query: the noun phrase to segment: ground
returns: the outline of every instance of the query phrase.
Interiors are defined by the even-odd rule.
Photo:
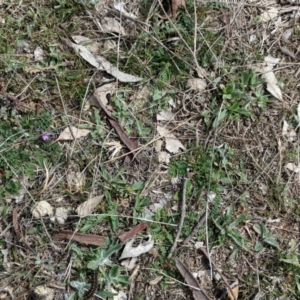
[[[299,124],[300,120],[299,97],[300,8],[295,1],[253,1],[235,2],[178,0],[166,1],[136,0],[129,2],[60,0],[38,1],[0,1],[0,249],[0,299],[275,299],[300,299],[299,230],[300,211],[299,200]]]

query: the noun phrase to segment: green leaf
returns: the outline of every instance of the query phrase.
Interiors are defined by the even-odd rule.
[[[230,229],[231,228],[235,227],[245,220],[246,216],[244,215],[239,215],[234,221],[229,224]]]
[[[131,187],[133,191],[140,190],[142,190],[144,187],[144,182],[142,181],[138,181],[140,182],[135,182]]]
[[[262,235],[261,225],[259,224],[254,224],[253,226],[253,230],[259,234],[260,235]]]
[[[262,241],[258,241],[260,242],[257,242],[254,248],[255,252],[256,250],[257,252],[262,250],[263,246],[263,242]]]
[[[274,248],[279,248],[279,244],[276,240],[276,237],[272,236],[268,236],[270,237],[266,237],[263,241],[271,246],[276,247]]]
[[[227,110],[226,109],[222,110],[220,113],[219,111],[212,125],[213,128],[215,128],[219,125],[221,121],[227,117]]]

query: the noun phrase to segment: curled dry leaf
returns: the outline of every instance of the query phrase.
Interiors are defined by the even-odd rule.
[[[283,122],[282,135],[283,137],[287,138],[288,141],[291,142],[295,141],[297,139],[297,135],[294,129],[290,127],[288,123],[284,120]]]
[[[184,150],[185,148],[181,142],[176,138],[174,134],[170,133],[169,134],[169,130],[162,126],[157,125],[157,130],[160,136],[165,138],[166,146],[166,148],[169,152],[174,153],[178,153],[180,148]]]
[[[289,170],[294,172],[295,173],[299,173],[300,171],[300,166],[293,163],[287,163],[285,166],[285,168]]]
[[[103,198],[103,195],[101,195],[87,200],[80,205],[78,207],[76,210],[77,214],[81,217],[83,217],[92,213],[95,207],[100,203]]]
[[[232,291],[228,291],[228,299],[231,300],[237,300],[238,298],[239,286],[237,285],[230,290]]]
[[[187,88],[191,88],[189,89],[197,91],[202,91],[206,89],[207,84],[205,80],[200,78],[190,78],[192,79],[188,79],[186,84]]]
[[[55,215],[49,219],[53,222],[55,222],[55,221],[60,224],[64,224],[68,217],[68,209],[61,207],[60,207],[55,210]]]
[[[125,31],[124,29],[118,21],[114,18],[104,18],[101,23],[102,24],[102,28],[104,32],[117,33],[122,34],[120,35],[125,35]]]
[[[45,285],[38,285],[34,290],[34,292],[36,299],[50,300],[54,299],[55,295],[55,291],[54,290],[50,288]]]
[[[149,282],[150,285],[155,285],[159,283],[163,278],[163,276],[159,276],[150,281]]]
[[[60,141],[72,140],[83,137],[85,137],[92,131],[85,129],[80,129],[73,126],[66,127],[63,131],[55,141],[55,142]]]
[[[123,260],[121,263],[121,265],[125,267],[128,270],[132,270],[134,269],[136,265],[137,259],[135,256],[134,258],[128,259]]]
[[[68,170],[66,177],[68,188],[70,192],[75,193],[81,191],[85,183],[85,180],[86,178],[84,173],[77,171]]]
[[[134,247],[133,248],[133,243],[136,241],[133,239],[131,240],[126,244],[121,256],[120,259],[121,260],[125,258],[137,257],[144,253],[148,252],[154,245],[154,240],[153,240],[151,235],[149,235],[148,238],[148,240],[144,242],[141,242],[138,246]]]
[[[164,163],[168,165],[170,161],[170,154],[165,151],[160,151],[162,152],[158,153],[158,160],[160,163]]]
[[[32,212],[33,217],[38,218],[45,216],[53,216],[54,212],[54,210],[52,206],[46,201],[43,200],[38,202],[34,205]]]
[[[42,61],[44,59],[43,54],[44,56],[44,52],[43,49],[39,46],[38,45],[34,51],[34,60],[37,61]]]
[[[75,44],[79,44],[85,47],[91,52],[96,55],[97,53],[98,55],[101,51],[101,47],[100,43],[99,43],[88,38],[84,36],[80,35],[75,35],[71,38],[77,43]]]
[[[55,234],[53,238],[57,240],[62,240],[66,239],[69,240],[73,240],[77,242],[89,245],[102,246],[105,244],[105,238],[102,236],[95,235],[89,234],[83,234],[75,232],[69,231],[62,231],[61,233]]]

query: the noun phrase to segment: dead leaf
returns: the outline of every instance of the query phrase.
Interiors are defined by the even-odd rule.
[[[68,217],[68,209],[61,207],[57,207],[55,211],[55,215],[49,219],[53,222],[57,221],[58,224],[64,224]]]
[[[116,19],[117,18],[111,18],[105,17],[107,18],[103,18],[102,23],[101,21],[102,28],[104,32],[117,33],[122,34],[120,35],[125,35],[125,31],[124,29],[121,25]]]
[[[264,72],[262,76],[266,81],[267,83],[267,90],[276,98],[280,100],[284,100],[282,98],[282,93],[280,87],[278,86],[278,82],[273,71],[272,70],[273,67],[268,65],[264,67]]]
[[[108,151],[112,151],[111,156],[112,158],[116,156],[119,153],[123,147],[120,143],[119,141],[115,141],[111,142],[108,142],[103,144],[103,146],[108,148]]]
[[[285,166],[285,168],[289,169],[289,170],[294,172],[295,173],[299,173],[300,171],[300,166],[293,163],[287,163]]]
[[[73,240],[77,242],[89,245],[102,246],[104,245],[105,241],[105,237],[97,235],[87,234],[83,234],[75,232],[75,233],[71,231],[62,231],[61,233],[55,234],[53,238],[57,240],[61,240],[65,239],[69,240]]]
[[[141,242],[138,246],[134,247],[133,248],[133,243],[136,241],[133,239],[131,240],[126,244],[124,249],[121,255],[120,260],[127,258],[137,257],[144,253],[148,252],[154,245],[154,240],[153,240],[151,235],[149,235],[148,238],[148,240],[144,242]]]
[[[171,3],[172,14],[175,18],[176,17],[177,11],[180,6],[184,6],[182,7],[186,8],[185,0],[172,0]]]
[[[37,46],[34,51],[34,60],[37,61],[42,61],[44,59],[43,54],[44,56],[44,52],[43,49],[39,46]]]
[[[150,285],[155,285],[159,283],[163,278],[163,276],[159,276],[150,281],[149,282]]]
[[[207,85],[206,81],[200,78],[190,78],[192,79],[188,79],[186,84],[187,88],[191,88],[189,89],[197,91],[201,91],[205,90],[205,89]]]
[[[184,150],[185,150],[185,148],[181,142],[176,138],[174,134],[168,132],[170,131],[164,127],[158,125],[157,128],[159,135],[165,138],[166,146],[166,148],[169,152],[174,153],[178,153],[180,148]]]
[[[127,240],[132,238],[139,233],[149,227],[147,225],[146,223],[140,223],[129,231],[124,233],[118,237],[121,241],[121,242],[125,242]]]
[[[67,173],[66,178],[69,191],[73,193],[76,193],[82,190],[83,186],[85,185],[85,181],[86,179],[85,174],[79,171],[75,171],[69,170]]]
[[[13,224],[14,230],[17,236],[21,237],[21,233],[19,227],[18,221],[18,217],[17,208],[14,208],[13,211]]]
[[[94,94],[96,94],[98,99],[99,99],[104,106],[107,106],[108,102],[108,95],[112,95],[114,92],[116,84],[114,83],[109,83],[101,86],[96,89],[95,88]]]
[[[95,207],[100,203],[103,198],[103,195],[99,196],[96,197],[92,198],[91,198],[87,200],[78,206],[76,210],[77,214],[81,217],[83,217],[92,213]]]
[[[228,291],[228,298],[231,300],[237,300],[238,298],[239,286],[237,285],[230,290],[232,291]]]
[[[170,161],[170,154],[165,151],[160,151],[162,152],[158,153],[158,160],[160,163],[164,163],[168,165]]]
[[[54,210],[52,206],[46,201],[43,200],[38,202],[34,205],[32,212],[33,217],[38,218],[45,216],[53,216],[54,212]]]
[[[98,103],[98,107],[100,106],[105,112],[107,114],[108,118],[108,120],[112,126],[116,131],[121,140],[131,152],[137,149],[138,148],[138,144],[136,140],[134,141],[133,141],[128,137],[123,129],[119,124],[115,118],[113,117],[111,113],[103,103],[100,97],[97,93],[93,93],[95,94],[93,95],[96,100],[96,103]],[[136,155],[135,157],[134,157],[138,163],[139,161],[139,160]]]
[[[67,45],[68,45],[77,51],[80,56],[89,63],[93,66],[99,70],[104,70],[108,73],[115,77],[117,79],[122,82],[137,82],[141,80],[143,79],[123,72],[114,66],[107,60],[103,57],[98,55],[96,55],[90,51],[87,47],[79,44],[72,43],[71,41],[67,40],[66,41]]]
[[[286,137],[289,142],[292,142],[296,140],[297,139],[297,135],[294,129],[290,127],[288,123],[284,120],[283,122],[282,135],[284,137]]]
[[[80,35],[73,35],[72,38],[76,43],[77,44],[79,44],[85,47],[91,52],[96,55],[101,53],[101,44],[84,36]]]
[[[177,258],[175,258],[176,265],[178,269],[185,281],[189,286],[192,290],[194,299],[197,300],[209,300],[209,298],[201,289],[199,285],[197,280],[194,278],[192,274],[184,264]]]
[[[157,114],[157,121],[170,121],[174,118],[175,114],[170,110],[164,110]]]
[[[260,16],[261,21],[263,22],[267,22],[277,17],[278,15],[278,9],[275,7],[269,7],[267,11],[263,12]]]
[[[55,141],[55,142],[60,141],[72,140],[83,137],[87,136],[91,131],[91,130],[84,129],[80,129],[73,126],[66,127],[63,131]]]

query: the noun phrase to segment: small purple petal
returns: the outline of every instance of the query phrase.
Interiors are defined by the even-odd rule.
[[[41,139],[44,141],[46,141],[50,140],[50,139],[53,134],[54,133],[48,132],[45,133],[41,135]]]

